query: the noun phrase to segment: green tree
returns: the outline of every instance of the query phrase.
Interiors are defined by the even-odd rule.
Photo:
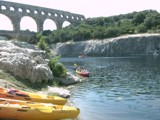
[[[108,37],[106,38],[115,37],[119,36],[120,32],[120,30],[116,28],[109,28],[105,31],[104,36],[105,38]]]
[[[147,31],[146,27],[142,24],[138,25],[136,29],[137,31],[137,33],[143,33],[147,32]]]
[[[143,12],[140,12],[136,14],[135,15],[133,19],[133,23],[136,25],[143,23],[146,16],[145,15]]]
[[[144,25],[145,25],[147,29],[151,29],[152,27],[152,18],[150,17],[146,18],[144,21]]]
[[[48,48],[48,46],[46,42],[45,41],[46,37],[41,37],[39,43],[38,41],[37,46],[43,50],[47,50]]]
[[[132,20],[124,19],[119,23],[119,21],[117,25],[120,30],[120,33],[123,34],[132,34],[134,31],[133,27],[134,27],[133,23],[130,21]]]

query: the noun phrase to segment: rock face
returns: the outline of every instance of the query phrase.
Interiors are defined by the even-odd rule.
[[[48,86],[48,88],[47,93],[52,94],[56,94],[62,97],[67,98],[71,96],[71,91],[68,90],[63,88],[57,87],[52,87]]]
[[[52,45],[51,48],[53,51],[52,55],[55,56],[53,55],[61,54],[61,56],[78,56],[81,54],[85,54],[88,56],[117,56],[136,55],[156,55],[160,54],[160,34],[139,34],[135,35],[131,35],[120,37],[108,39],[100,40],[93,40],[76,42],[72,42],[60,43]]]
[[[47,81],[53,79],[52,73],[49,67],[48,66],[48,62],[44,59],[47,58],[47,57],[44,51],[43,51],[32,45],[30,45],[24,42],[9,41],[1,40],[0,43],[0,69],[6,72],[12,73],[14,76],[18,76],[20,78],[24,80],[29,80],[33,83],[49,82]]]
[[[63,77],[55,78],[55,82],[56,81],[63,84],[63,85],[67,85],[74,84],[82,81],[81,80],[81,79],[73,75],[69,72],[67,72],[67,74],[65,78]]]

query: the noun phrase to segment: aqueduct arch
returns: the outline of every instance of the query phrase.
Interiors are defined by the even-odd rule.
[[[10,19],[12,24],[13,24],[13,31],[20,31],[20,23],[21,19],[25,16],[28,16],[34,19],[37,25],[37,32],[43,31],[43,24],[46,19],[50,19],[54,21],[56,25],[57,29],[61,29],[64,22],[65,21],[67,21],[71,23],[72,24],[85,19],[86,18],[82,15],[72,13],[64,11],[58,10],[47,8],[35,6],[23,4],[10,2],[4,1],[0,1],[0,13],[5,15]]]

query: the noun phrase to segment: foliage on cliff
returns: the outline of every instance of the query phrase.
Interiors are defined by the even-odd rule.
[[[66,75],[67,70],[62,63],[58,62],[58,60],[59,60],[61,56],[56,56],[52,58],[49,57],[51,57],[50,54],[50,50],[48,44],[46,42],[46,38],[48,38],[39,34],[37,34],[37,38],[39,38],[40,39],[38,43],[37,44],[37,45],[40,49],[45,50],[48,55],[49,59],[50,58],[49,62],[49,66],[52,72],[53,76],[58,77],[65,77]]]
[[[67,72],[67,70],[62,63],[58,62],[58,61],[60,58],[60,56],[56,56],[56,57],[50,59],[49,64],[50,67],[52,71],[53,75],[53,76],[58,77],[65,77]]]
[[[136,12],[114,16],[107,17],[89,18],[79,23],[72,25],[69,26],[59,30],[49,31],[44,31],[40,33],[37,34],[37,36],[45,37],[45,41],[49,44],[60,42],[63,42],[71,40],[75,41],[79,41],[93,39],[101,39],[115,37],[122,35],[128,34],[145,33],[149,32],[152,33],[160,32],[160,13],[156,12],[158,11],[150,10],[145,10],[147,11]]]

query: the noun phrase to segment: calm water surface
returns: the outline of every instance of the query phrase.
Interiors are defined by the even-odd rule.
[[[79,118],[81,120],[160,120],[160,57],[154,57],[150,56],[146,57],[120,57],[116,58],[102,57],[103,58],[97,57],[75,58],[61,58],[61,61],[65,66],[67,68],[76,75],[74,70],[72,68],[74,63],[75,63],[86,68],[91,72],[91,76],[88,78],[82,78],[84,81],[75,85],[71,88],[72,94],[69,100],[73,102],[81,111]]]

